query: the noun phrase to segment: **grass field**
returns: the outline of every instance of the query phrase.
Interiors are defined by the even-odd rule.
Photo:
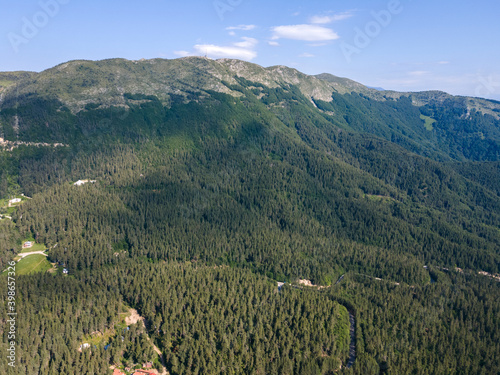
[[[16,207],[0,207],[0,213],[3,215],[12,216],[16,209]]]
[[[97,333],[86,335],[82,338],[82,344],[84,343],[88,343],[92,346],[99,346],[102,344],[107,344],[110,340],[110,338],[116,335],[116,333],[115,329],[106,329],[104,333],[99,332]]]
[[[9,206],[9,202],[10,198],[6,199],[0,199],[0,207],[2,207],[6,208]],[[12,198],[20,198],[21,200],[21,202],[20,203],[16,203],[12,205],[12,207],[16,207],[24,203],[25,199],[23,196],[16,196]]]
[[[44,251],[46,250],[46,246],[43,244],[34,243],[32,247],[28,248],[22,248],[22,245],[20,253],[27,253],[39,251]],[[30,241],[28,240],[23,240],[22,243],[26,242],[24,241]]]
[[[16,275],[24,275],[36,273],[41,272],[46,272],[53,267],[52,266],[45,256],[38,254],[34,254],[36,255],[27,256],[21,260],[16,264]]]
[[[19,203],[13,204],[10,208],[8,204],[9,200],[10,199],[0,199],[0,213],[4,215],[11,216],[13,215],[16,210],[18,206],[24,203],[25,198],[21,196],[16,196],[16,198],[20,198],[23,200]]]
[[[432,131],[433,129],[433,124],[436,123],[436,120],[435,120],[430,117],[423,115],[420,116],[420,118],[426,123],[424,124],[425,128],[429,131]]]

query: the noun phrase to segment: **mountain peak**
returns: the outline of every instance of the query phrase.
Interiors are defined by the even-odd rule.
[[[87,60],[74,60],[63,63],[39,73],[25,72],[12,72],[0,73],[0,90],[5,102],[20,95],[35,95],[59,99],[74,112],[81,111],[88,103],[100,103],[107,106],[124,106],[123,93],[154,95],[164,102],[169,102],[170,95],[181,95],[187,98],[191,92],[200,92],[214,91],[238,97],[241,93],[232,89],[230,85],[237,85],[239,78],[275,89],[280,87],[297,86],[304,96],[311,100],[332,101],[332,93],[343,94],[359,93],[378,101],[400,98],[404,96],[411,97],[414,105],[421,106],[433,102],[441,102],[454,97],[441,91],[413,92],[403,93],[389,90],[379,91],[347,78],[338,77],[328,73],[319,74],[314,76],[305,74],[296,69],[281,65],[266,67],[236,59],[224,58],[216,60],[198,56],[190,56],[176,59],[164,59],[160,58],[133,60],[115,58],[97,61]],[[475,110],[499,118],[500,103],[478,98],[463,98],[469,110]]]

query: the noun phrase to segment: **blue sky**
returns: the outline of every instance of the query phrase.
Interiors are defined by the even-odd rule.
[[[119,0],[33,0],[13,1],[0,0],[0,71],[23,70],[40,71],[69,60],[78,59],[95,60],[116,57],[131,59],[150,58],[173,58],[189,55],[207,55],[212,58],[235,57],[265,66],[288,65],[308,74],[328,73],[350,78],[370,86],[401,91],[442,90],[454,94],[486,97],[500,100],[500,21],[500,2],[494,0],[469,2],[452,0],[391,0],[311,1],[213,0],[173,1],[147,0],[138,1]]]

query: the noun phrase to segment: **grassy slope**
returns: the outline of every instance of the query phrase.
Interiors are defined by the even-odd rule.
[[[424,124],[425,128],[429,131],[431,131],[434,129],[433,124],[437,121],[428,116],[422,115],[421,114],[421,119],[426,123]]]
[[[16,275],[24,275],[36,273],[41,272],[45,272],[52,268],[52,266],[45,256],[38,254],[26,256],[16,264]]]

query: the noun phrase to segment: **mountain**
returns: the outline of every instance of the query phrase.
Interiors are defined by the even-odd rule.
[[[4,139],[33,141],[71,141],[71,137],[81,135],[83,129],[77,127],[67,132],[58,122],[66,123],[76,115],[98,110],[126,108],[133,104],[141,104],[140,100],[148,100],[145,96],[155,97],[163,106],[169,107],[175,103],[200,102],[214,92],[237,98],[250,94],[275,113],[281,100],[291,98],[326,121],[344,129],[376,135],[404,147],[413,152],[439,160],[497,161],[500,157],[500,103],[476,98],[456,97],[440,92],[402,93],[370,89],[356,82],[327,74],[309,76],[283,66],[265,68],[242,61],[225,59],[215,61],[204,58],[189,57],[175,60],[160,59],[137,61],[118,59],[99,61],[71,61],[37,74],[18,74],[18,83],[4,88],[1,94],[1,107],[4,114],[3,129]],[[21,114],[26,102],[31,109],[34,101],[43,101],[43,108],[53,108],[52,114],[45,113],[41,125],[40,118],[27,118]],[[14,106],[19,117],[19,130],[15,125]],[[54,124],[47,127],[45,119]],[[25,117],[30,126],[24,125]]]
[[[205,202],[216,201],[223,190],[239,203],[235,206],[228,200],[225,213],[263,215],[291,235],[303,229],[297,220],[299,212],[321,228],[325,239],[331,235],[351,241],[411,255],[420,262],[434,259],[443,266],[460,262],[463,267],[499,272],[497,247],[500,242],[497,229],[500,207],[497,187],[464,165],[475,163],[474,170],[488,169],[492,176],[498,176],[500,122],[494,115],[500,104],[480,99],[456,97],[440,92],[407,93],[379,92],[347,79],[329,75],[309,76],[283,66],[266,68],[236,60],[214,60],[192,57],[174,60],[127,61],[122,59],[69,62],[37,74],[17,74],[15,83],[2,91],[0,119],[6,144],[14,149],[3,157],[3,194],[17,187],[28,194],[35,194],[69,181],[91,176],[122,187],[137,183],[135,199],[150,199],[146,192],[166,177],[157,173],[160,168],[176,170],[174,178],[197,171],[191,179],[193,195],[202,194]],[[304,276],[320,279],[328,276],[313,265],[315,257]],[[369,224],[375,216],[375,222],[391,222],[390,227],[378,230]],[[212,215],[201,209],[196,211],[203,223]],[[248,188],[249,182],[264,190],[258,194]],[[188,159],[181,163],[171,156],[179,153]],[[46,241],[55,243],[57,235],[48,233]],[[278,272],[283,278],[292,275],[291,269]],[[274,266],[268,264],[261,271],[271,273]],[[210,212],[211,203],[200,204]],[[393,236],[406,240],[396,244]],[[167,208],[174,214],[179,206]],[[319,209],[326,202],[333,206]],[[282,203],[280,193],[287,197]],[[218,182],[220,172],[225,177]],[[255,202],[248,206],[247,198]]]
[[[133,364],[155,356],[156,365],[175,373],[218,373],[226,368],[235,373],[333,373],[349,362],[349,332],[355,336],[356,361],[351,373],[420,373],[426,365],[430,373],[494,373],[498,368],[500,297],[494,274],[500,273],[500,103],[478,98],[455,97],[442,92],[402,93],[372,89],[351,80],[327,74],[310,76],[284,66],[264,67],[237,60],[188,57],[182,59],[71,61],[39,73],[4,74],[6,83],[0,90],[0,198],[23,197],[22,205],[0,209],[11,218],[0,221],[0,264],[3,268],[26,238],[48,246],[48,260],[69,270],[66,284],[63,274],[25,276],[20,279],[23,315],[40,329],[63,333],[50,342],[43,338],[33,343],[29,324],[23,324],[20,348],[37,347],[47,361],[22,361],[26,373],[74,372],[101,373],[112,363]],[[145,317],[145,326],[137,325],[120,341],[120,311],[132,308]],[[91,355],[75,351],[85,340],[100,343]],[[90,302],[92,293],[104,310],[98,312]],[[148,342],[155,342],[163,357],[157,358]],[[292,283],[278,290],[275,281]],[[84,317],[80,325],[73,315]],[[50,292],[60,289],[62,297]],[[302,286],[321,285],[321,289]]]
[[[18,71],[16,72],[0,72],[0,93],[2,93],[6,88],[11,86],[16,85],[16,83],[23,79],[26,79],[32,77],[38,73],[32,72]]]

